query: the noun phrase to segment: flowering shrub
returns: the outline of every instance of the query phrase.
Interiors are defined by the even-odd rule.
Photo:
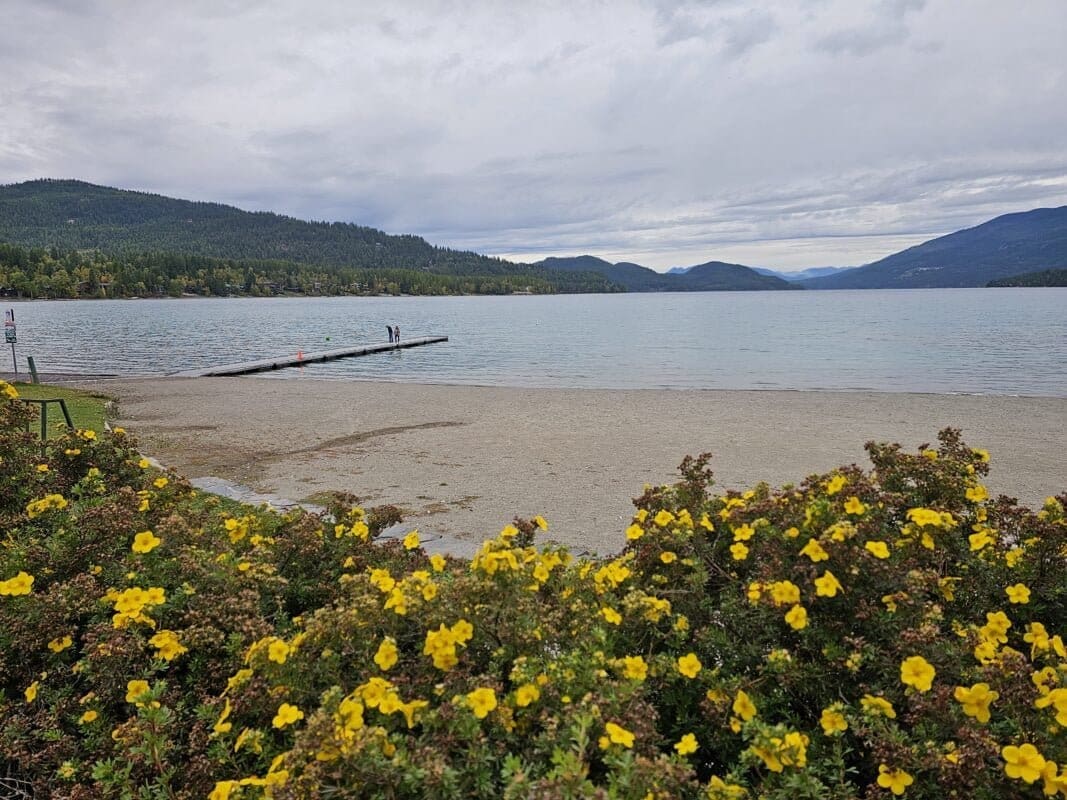
[[[363,510],[341,497],[328,518],[237,506],[193,491],[180,477],[151,470],[124,433],[95,437],[75,431],[44,456],[23,430],[25,410],[0,393],[0,519],[5,540],[0,559],[0,775],[52,797],[672,798],[1020,797],[1067,796],[1067,584],[1062,580],[1067,534],[1062,495],[1034,513],[983,489],[988,457],[946,429],[938,446],[907,455],[897,445],[868,445],[873,471],[849,467],[790,486],[713,495],[706,456],[684,460],[680,484],[646,489],[616,557],[579,559],[560,548],[532,544],[545,520],[515,520],[467,561],[424,554],[416,532],[399,541],[375,541],[396,509]]]

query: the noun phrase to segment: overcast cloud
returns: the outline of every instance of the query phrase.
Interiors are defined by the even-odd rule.
[[[1067,203],[1067,2],[1063,0],[824,0],[564,3],[350,2],[56,2],[0,0],[0,183],[59,176],[309,218],[350,221],[521,260],[586,253],[663,268],[714,259],[783,268],[864,263],[931,237],[1005,213]]]

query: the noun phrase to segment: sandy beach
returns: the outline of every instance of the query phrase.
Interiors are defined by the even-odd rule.
[[[1067,399],[859,393],[525,389],[243,377],[239,378],[137,379],[81,382],[116,399],[115,421],[137,436],[143,451],[189,477],[216,476],[296,500],[335,490],[350,491],[368,505],[391,503],[401,507],[412,526],[472,541],[492,535],[515,516],[542,514],[551,522],[550,537],[574,548],[609,553],[621,548],[632,505],[644,484],[674,481],[683,456],[710,450],[719,488],[745,488],[763,479],[777,486],[845,463],[869,466],[863,446],[867,440],[898,441],[910,452],[948,426],[961,427],[968,444],[988,449],[993,457],[988,487],[1032,505],[1067,488]]]

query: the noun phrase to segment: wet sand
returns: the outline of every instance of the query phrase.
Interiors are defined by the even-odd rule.
[[[863,446],[869,440],[900,442],[908,451],[932,441],[943,426],[961,427],[968,444],[991,451],[990,491],[1013,495],[1030,506],[1067,489],[1067,399],[872,393],[525,389],[243,377],[239,378],[139,379],[79,382],[117,399],[115,422],[137,436],[143,451],[190,477],[215,476],[297,500],[336,490],[351,492],[368,505],[391,503],[401,507],[412,525],[471,541],[493,535],[514,516],[544,515],[550,522],[550,537],[574,548],[607,553],[621,549],[634,498],[646,484],[673,482],[682,457],[710,450],[719,488],[744,488],[763,480],[778,486],[847,463],[869,466]]]

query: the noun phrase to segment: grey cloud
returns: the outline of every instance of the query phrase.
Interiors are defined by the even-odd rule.
[[[834,55],[846,54],[856,56],[865,56],[892,45],[901,43],[908,38],[909,32],[907,28],[901,25],[888,28],[866,27],[836,31],[821,38],[816,44],[816,48]]]

